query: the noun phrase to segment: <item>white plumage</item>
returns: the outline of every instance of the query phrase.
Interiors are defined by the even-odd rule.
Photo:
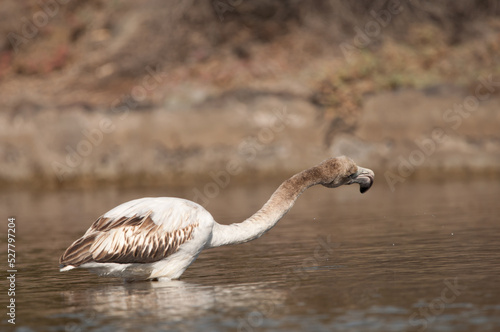
[[[180,198],[160,197],[158,198],[141,198],[124,203],[107,212],[94,223],[84,235],[82,239],[93,237],[93,241],[89,248],[75,254],[76,250],[81,248],[78,242],[68,249],[61,259],[61,264],[67,264],[60,270],[65,271],[77,267],[71,264],[72,261],[80,262],[90,260],[77,266],[88,268],[101,275],[117,276],[127,279],[178,278],[197,256],[204,247],[210,237],[214,221],[210,213],[196,203]],[[155,256],[162,259],[150,263],[146,258]],[[139,220],[130,224],[129,220]]]
[[[60,260],[61,271],[67,271],[79,267],[88,269],[100,275],[120,277],[129,280],[162,279],[177,279],[196,258],[203,249],[246,242],[259,237],[273,227],[293,205],[298,196],[306,189],[313,185],[320,184],[331,188],[346,184],[359,183],[362,193],[369,189],[373,183],[374,173],[370,170],[356,166],[353,161],[345,157],[330,158],[318,165],[297,174],[283,183],[260,210],[243,222],[226,225],[218,224],[207,210],[198,204],[181,198],[141,198],[124,203],[112,209],[97,219],[81,238],[76,241],[65,251]]]

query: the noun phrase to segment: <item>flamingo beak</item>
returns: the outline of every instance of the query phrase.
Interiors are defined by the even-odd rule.
[[[356,183],[360,184],[360,191],[362,194],[366,192],[370,189],[373,184],[374,180],[374,172],[371,170],[366,168],[358,167],[358,172],[356,173],[357,175],[353,177],[349,184]]]

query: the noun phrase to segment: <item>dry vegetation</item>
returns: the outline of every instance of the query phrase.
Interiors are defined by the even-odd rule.
[[[73,96],[66,103],[84,100],[105,105],[132,86],[137,78],[143,76],[146,66],[160,66],[170,75],[165,85],[173,86],[192,80],[224,90],[255,84],[269,86],[281,81],[301,79],[319,103],[336,108],[355,109],[365,93],[404,87],[420,87],[451,82],[465,85],[482,73],[498,73],[499,21],[500,6],[498,1],[477,0],[455,1],[325,1],[213,1],[149,1],[143,4],[132,1],[108,2],[93,0],[70,2],[60,5],[55,1],[45,1],[47,8],[34,1],[9,2],[0,8],[0,31],[3,38],[0,42],[0,77],[4,86],[5,101],[20,98],[30,91],[39,102],[55,103],[70,92]],[[375,20],[370,11],[385,11],[399,3],[399,11],[362,47],[356,49],[356,59],[346,62],[339,45],[353,42],[357,28],[364,30],[367,23]],[[57,100],[50,100],[49,95],[57,96]],[[50,87],[46,86],[47,79],[51,81]]]

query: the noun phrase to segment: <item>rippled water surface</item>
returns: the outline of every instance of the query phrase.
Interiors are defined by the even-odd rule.
[[[100,278],[85,271],[58,272],[58,258],[66,247],[81,235],[100,214],[125,201],[144,196],[176,196],[193,199],[193,188],[181,190],[110,190],[43,192],[12,191],[0,193],[3,218],[1,238],[2,256],[1,271],[7,271],[6,243],[7,216],[16,216],[16,326],[7,323],[6,309],[2,309],[2,330],[33,331],[150,331],[167,330],[190,331],[278,331],[500,331],[500,185],[497,180],[454,183],[401,183],[392,193],[380,176],[373,188],[362,196],[354,186],[333,189],[313,188],[302,194],[295,206],[276,227],[263,237],[250,243],[205,251],[185,273],[180,281],[123,283],[120,279]],[[221,224],[240,221],[252,214],[271,195],[274,185],[230,186],[208,202],[207,208]],[[8,303],[6,278],[2,278],[2,308]]]

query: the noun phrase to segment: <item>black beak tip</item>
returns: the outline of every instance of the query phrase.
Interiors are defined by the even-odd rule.
[[[374,179],[370,178],[368,183],[364,183],[360,185],[360,193],[363,194],[369,190],[373,184],[373,180]]]

